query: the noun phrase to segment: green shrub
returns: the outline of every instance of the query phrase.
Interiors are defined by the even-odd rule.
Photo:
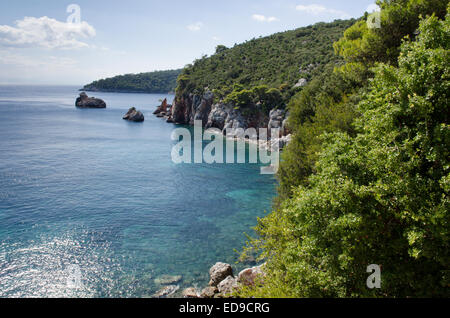
[[[240,296],[268,297],[448,297],[450,261],[449,247],[449,164],[450,150],[449,96],[450,76],[448,68],[450,37],[450,15],[444,22],[433,16],[421,22],[417,42],[404,42],[399,53],[398,67],[383,64],[374,69],[375,77],[357,107],[361,116],[355,122],[358,134],[354,136],[341,132],[324,134],[322,149],[315,168],[316,173],[310,176],[306,185],[295,187],[293,198],[285,200],[270,216],[260,220],[257,228],[260,238],[253,240],[251,244],[262,251],[261,257],[267,261],[265,284],[244,290]],[[366,268],[370,263],[382,266],[382,289],[368,289]]]

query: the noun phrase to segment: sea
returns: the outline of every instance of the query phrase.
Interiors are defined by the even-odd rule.
[[[171,150],[178,141],[171,138],[174,129],[181,128],[151,114],[165,97],[171,103],[175,96],[155,94],[87,93],[106,101],[107,109],[76,109],[75,103],[79,87],[69,86],[0,86],[0,297],[92,297],[99,298],[122,297],[152,297],[167,284],[177,286],[179,292],[188,287],[202,288],[208,284],[208,269],[217,262],[231,263],[236,273],[249,264],[238,262],[240,253],[249,236],[253,236],[257,218],[269,214],[276,191],[277,182],[274,176],[260,174],[261,164],[177,164],[172,161]],[[145,123],[123,121],[122,116],[133,106],[144,113]]]

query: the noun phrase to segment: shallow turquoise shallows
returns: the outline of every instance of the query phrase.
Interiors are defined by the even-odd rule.
[[[30,87],[0,86],[0,297],[139,297],[152,296],[160,287],[158,278],[163,275],[181,275],[180,289],[196,285],[200,288],[208,283],[208,269],[217,261],[235,263],[239,256],[234,250],[240,250],[245,243],[245,233],[253,235],[251,228],[256,225],[256,218],[269,211],[275,192],[276,182],[274,176],[260,175],[260,165],[242,164],[187,164],[175,165],[171,159],[171,149],[176,142],[171,140],[171,134],[175,126],[153,116],[152,112],[165,96],[172,102],[173,96],[139,94],[89,93],[106,101],[108,109],[76,109],[73,104],[78,94],[76,87]],[[131,105],[144,112],[145,123],[131,123],[121,119]]]

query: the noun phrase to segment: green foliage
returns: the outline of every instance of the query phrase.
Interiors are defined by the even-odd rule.
[[[340,55],[344,57],[347,62],[352,63],[360,63],[370,66],[377,62],[396,64],[399,53],[399,49],[401,42],[405,36],[415,38],[415,32],[419,26],[420,16],[425,16],[434,14],[441,18],[445,18],[448,0],[381,0],[377,2],[381,10],[380,18],[381,28],[375,28],[369,29],[366,22],[367,16],[365,18],[346,30],[342,39],[335,43],[335,51]]]
[[[333,65],[328,65],[323,74],[317,77],[303,90],[292,98],[288,106],[290,114],[289,125],[293,133],[292,143],[282,152],[282,161],[278,175],[279,179],[279,185],[277,202],[280,202],[292,196],[295,186],[308,184],[308,178],[315,170],[315,163],[321,148],[322,141],[320,137],[324,132],[342,131],[354,136],[355,131],[352,125],[354,119],[357,115],[356,105],[360,97],[357,93],[360,89],[358,85],[352,86],[342,74],[333,72]]]
[[[331,62],[335,63],[341,59],[334,55],[332,43],[340,38],[346,28],[353,24],[355,20],[343,21],[338,20],[332,23],[319,23],[313,26],[275,34],[267,37],[251,40],[231,48],[227,48],[221,45],[216,48],[216,54],[210,57],[203,57],[184,69],[182,74],[189,77],[189,86],[192,90],[177,90],[179,94],[201,93],[207,88],[214,91],[219,99],[225,98],[230,93],[234,94],[230,99],[246,100],[249,92],[238,95],[234,85],[239,84],[250,90],[254,87],[265,85],[270,88],[279,88],[284,84],[282,97],[286,103],[292,95],[289,89],[301,78],[310,79],[322,72],[325,65]],[[277,102],[278,96],[278,91],[273,91],[269,93]]]
[[[256,86],[251,89],[244,89],[242,85],[236,84],[233,91],[224,99],[224,103],[230,103],[240,108],[251,107],[259,105],[264,113],[268,113],[272,109],[277,108],[281,108],[284,106],[283,101],[284,103],[283,97],[281,91],[277,88],[270,88],[265,85]]]
[[[160,71],[137,74],[130,74],[99,80],[87,85],[85,85],[83,89],[87,91],[126,92],[149,93],[163,93],[174,92],[176,85],[176,81],[182,70],[170,70],[168,71]]]
[[[344,32],[344,36],[334,44],[335,52],[344,58],[345,63],[336,68],[334,62],[324,66],[322,75],[317,76],[311,83],[291,99],[288,106],[290,112],[289,125],[294,133],[293,141],[285,150],[282,156],[283,161],[280,168],[279,177],[280,181],[278,203],[291,196],[296,186],[308,184],[308,177],[315,172],[315,163],[321,148],[321,143],[320,135],[326,132],[340,131],[352,134],[356,133],[351,123],[358,114],[356,105],[368,84],[368,80],[373,77],[372,67],[378,62],[385,62],[395,65],[399,54],[400,41],[407,35],[414,39],[419,23],[420,16],[430,14],[436,10],[438,17],[444,17],[447,1],[393,0],[377,2],[381,8],[381,29],[368,29],[366,21],[367,16],[358,21]],[[335,73],[330,69],[335,67]]]
[[[374,69],[375,76],[358,105],[360,116],[355,121],[355,128],[358,133],[353,135],[338,129],[322,136],[323,143],[314,174],[308,177],[308,182],[295,188],[292,198],[284,201],[276,211],[260,221],[257,230],[261,238],[252,241],[252,246],[262,251],[261,257],[267,261],[265,283],[252,289],[246,288],[239,296],[264,297],[448,297],[450,261],[449,246],[449,178],[450,137],[449,108],[450,76],[449,71],[450,15],[444,22],[433,16],[421,22],[417,41],[407,41],[401,47],[398,60],[398,67],[382,63]],[[382,268],[382,289],[369,290],[366,286],[368,264],[379,264]],[[315,107],[314,117],[319,113]]]

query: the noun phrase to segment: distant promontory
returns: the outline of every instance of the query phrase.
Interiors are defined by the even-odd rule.
[[[106,92],[133,93],[158,93],[165,94],[175,91],[177,78],[181,72],[181,68],[180,70],[175,70],[159,71],[136,74],[130,74],[115,76],[115,77],[98,80],[86,85],[82,89],[83,91]]]

